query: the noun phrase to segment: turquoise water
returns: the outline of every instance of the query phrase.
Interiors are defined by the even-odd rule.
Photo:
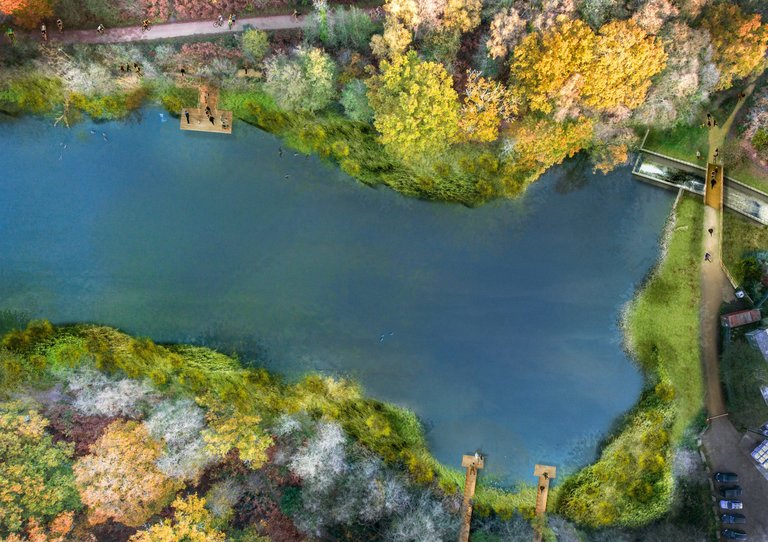
[[[406,199],[388,190],[364,188],[330,165],[278,150],[279,139],[238,122],[231,137],[180,132],[174,118],[167,122],[152,108],[129,123],[81,124],[68,131],[37,119],[1,122],[0,309],[17,309],[58,323],[88,321],[107,324],[160,341],[190,341],[238,351],[292,377],[312,369],[359,379],[370,394],[414,409],[426,423],[431,450],[445,463],[459,466],[461,454],[480,448],[488,455],[486,471],[508,481],[532,481],[533,463],[548,463],[570,470],[593,459],[597,440],[637,398],[643,380],[622,350],[617,321],[621,308],[657,258],[659,237],[672,202],[670,194],[632,180],[626,167],[606,176],[591,174],[588,165],[574,160],[548,174],[517,202],[496,202],[478,209]]]

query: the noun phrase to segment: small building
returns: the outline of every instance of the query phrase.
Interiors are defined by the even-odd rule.
[[[751,452],[751,456],[755,459],[760,466],[764,468],[768,468],[768,440],[764,440]]]
[[[721,315],[721,326],[728,328],[733,328],[758,322],[761,318],[761,314],[759,309],[746,309],[748,310],[743,310]]]
[[[760,351],[764,359],[768,362],[768,329],[759,329],[746,333],[745,335],[750,345],[756,350]]]

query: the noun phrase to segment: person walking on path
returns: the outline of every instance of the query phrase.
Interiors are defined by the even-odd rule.
[[[715,229],[710,227],[708,230],[707,230],[711,237],[713,234],[714,230]]]
[[[712,262],[712,258],[709,252],[706,252],[704,256],[705,261],[710,262]]]
[[[43,23],[40,28],[43,41],[46,41],[47,43],[48,37],[47,32],[46,25]]]
[[[696,156],[697,160],[701,159],[701,154],[700,150],[697,150],[696,152]]]
[[[142,21],[142,32],[147,32],[150,28],[150,21],[147,19],[146,19]]]
[[[102,35],[104,34],[105,29],[102,23],[97,26],[97,32]]]
[[[714,158],[717,159],[719,155],[719,148],[716,148],[714,154]]]
[[[228,29],[231,30],[234,24],[234,19],[232,14],[230,14],[228,20]]]
[[[187,124],[190,124],[190,118],[189,111],[185,109],[184,111],[184,115],[186,119]]]
[[[215,125],[215,117],[211,115],[210,114],[209,119],[210,123],[213,125]]]
[[[711,189],[715,189],[714,188],[717,182],[715,178],[713,177],[710,182],[711,186]]]
[[[184,67],[183,66],[180,70],[181,76],[184,77],[185,77],[186,71]]]
[[[60,18],[58,19],[57,19],[56,23],[59,33],[62,33],[63,31],[63,22]]]
[[[8,28],[6,32],[6,34],[8,38],[12,45],[16,44],[15,43],[15,36],[14,32],[12,28]]]

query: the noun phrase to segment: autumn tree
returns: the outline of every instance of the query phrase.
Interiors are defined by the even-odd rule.
[[[714,60],[720,70],[720,80],[715,90],[720,90],[730,88],[734,81],[748,76],[756,71],[763,61],[768,47],[768,30],[762,22],[759,14],[745,14],[738,5],[726,3],[718,3],[707,10],[703,16],[702,26],[709,30],[714,48]]]
[[[597,40],[594,58],[585,74],[584,103],[588,106],[598,110],[605,110],[620,106],[634,109],[642,103],[651,84],[651,78],[663,70],[667,59],[661,40],[650,36],[634,22],[629,20],[621,20],[608,23],[601,28]]]
[[[10,14],[18,25],[29,29],[36,28],[39,23],[43,20],[49,18],[53,15],[53,11],[50,0],[0,0],[0,13]]]
[[[487,42],[488,54],[493,58],[501,58],[506,57],[511,49],[515,46],[525,33],[526,22],[520,15],[517,9],[512,8],[495,13],[490,25],[490,34]]]
[[[264,432],[260,425],[261,418],[254,414],[247,414],[208,395],[197,399],[198,403],[207,408],[206,417],[208,428],[201,431],[208,453],[214,456],[223,458],[233,450],[237,450],[240,459],[250,467],[254,469],[260,468],[267,460],[266,450],[274,443],[272,437]]]
[[[139,526],[168,503],[175,490],[174,483],[157,468],[156,463],[161,453],[162,445],[152,439],[144,425],[133,421],[116,421],[110,425],[102,436],[91,448],[91,454],[80,458],[74,467],[75,476],[82,500],[89,508],[89,521],[94,525],[112,519],[130,526]]]
[[[475,29],[480,24],[480,14],[482,6],[482,0],[447,0],[443,19],[443,23],[446,28],[458,30],[462,32],[468,32]]]
[[[647,0],[633,16],[632,20],[646,32],[654,35],[658,33],[667,20],[677,16],[680,10],[669,0]]]
[[[414,161],[425,155],[433,155],[444,149],[457,139],[459,110],[458,96],[453,88],[451,78],[441,64],[421,61],[413,51],[389,61],[381,61],[381,74],[370,78],[367,83],[369,87],[368,98],[375,115],[374,124],[380,135],[380,140],[390,152],[406,161]]]
[[[506,163],[505,168],[510,184],[507,189],[515,194],[528,183],[537,178],[551,166],[562,162],[565,158],[573,156],[592,142],[594,121],[584,116],[572,121],[558,122],[546,119],[522,121],[509,130],[510,137],[505,146]]]
[[[156,524],[145,530],[137,532],[130,538],[128,542],[223,542],[227,539],[224,534],[212,527],[213,519],[210,513],[205,507],[206,501],[196,495],[190,495],[185,498],[178,497],[172,504],[174,510],[173,519],[164,519],[162,523]]]
[[[509,120],[517,111],[516,103],[502,83],[482,77],[477,71],[469,71],[459,123],[464,138],[468,141],[488,142],[495,141],[498,137],[499,125],[502,120]]]
[[[0,403],[0,534],[20,532],[30,520],[36,525],[44,524],[63,512],[79,508],[80,504],[70,461],[73,453],[71,445],[53,442],[52,438],[45,430],[49,422],[34,410],[27,409],[20,402]]]
[[[395,17],[387,15],[384,25],[384,30],[381,35],[377,34],[372,37],[370,44],[371,49],[374,55],[380,58],[391,58],[403,54],[412,42],[413,36],[411,31]]]
[[[510,81],[512,88],[519,99],[525,99],[530,110],[550,113],[557,104],[568,98],[563,93],[563,89],[568,89],[568,94],[574,93],[579,94],[589,67],[592,65],[597,39],[593,31],[583,22],[577,19],[564,21],[542,33],[532,33],[525,37],[515,49],[511,66]]]
[[[73,526],[73,521],[74,513],[70,511],[64,512],[55,517],[47,526],[44,526],[34,519],[29,519],[24,535],[13,533],[4,539],[0,538],[4,542],[65,542]]]

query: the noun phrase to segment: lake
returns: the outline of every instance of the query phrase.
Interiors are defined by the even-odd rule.
[[[476,208],[407,199],[387,189],[366,188],[315,157],[296,156],[287,148],[280,158],[278,138],[238,122],[232,136],[179,132],[178,121],[149,108],[135,120],[119,123],[83,123],[68,130],[39,119],[0,120],[0,209],[0,309],[14,309],[58,323],[95,321],[162,342],[193,342],[241,352],[292,378],[311,370],[358,379],[372,396],[414,409],[427,425],[430,448],[441,461],[458,467],[462,454],[480,449],[487,454],[486,472],[506,482],[533,482],[533,467],[538,461],[570,471],[593,460],[597,441],[638,398],[643,377],[622,349],[618,315],[658,257],[658,242],[673,200],[672,194],[632,180],[629,168],[594,176],[585,161],[573,160],[547,174],[517,201],[500,201]]]

